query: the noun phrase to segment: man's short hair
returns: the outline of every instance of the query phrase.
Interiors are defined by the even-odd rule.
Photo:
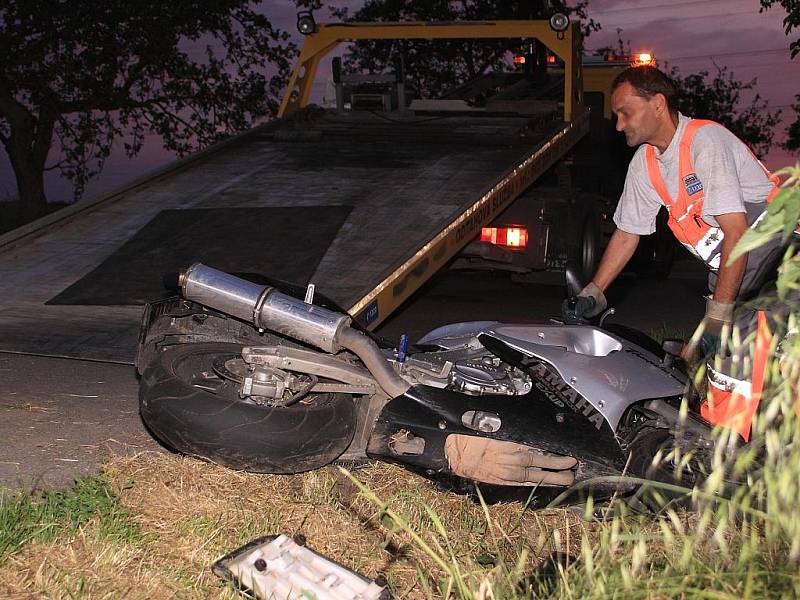
[[[625,82],[629,83],[634,89],[637,95],[648,100],[658,93],[662,94],[665,98],[667,107],[672,114],[677,113],[677,88],[674,82],[664,73],[655,67],[651,66],[638,66],[627,68],[615,77],[611,88],[612,92]]]

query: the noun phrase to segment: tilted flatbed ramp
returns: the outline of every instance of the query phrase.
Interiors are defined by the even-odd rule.
[[[480,228],[569,150],[586,129],[584,117],[565,124],[557,113],[545,111],[536,116],[426,115],[329,112],[311,109],[259,128],[126,191],[108,197],[81,210],[80,202],[51,224],[35,224],[0,237],[0,350],[132,363],[143,303],[164,295],[160,277],[198,260],[227,271],[259,273],[304,285],[310,282],[369,326],[374,327],[476,235]]]
[[[213,147],[123,190],[91,202],[79,204],[0,237],[0,350],[133,363],[139,322],[144,302],[163,296],[162,275],[200,261],[225,271],[262,274],[302,285],[311,282],[370,328],[376,326],[477,234],[479,230],[566,153],[589,128],[583,105],[578,22],[556,31],[547,21],[512,21],[437,23],[322,24],[306,39],[279,111],[280,119]],[[320,59],[345,40],[386,39],[451,39],[536,38],[564,61],[564,103],[527,104],[524,114],[490,114],[476,109],[460,114],[326,112],[306,106]]]

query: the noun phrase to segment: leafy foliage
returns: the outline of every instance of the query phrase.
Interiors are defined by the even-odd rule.
[[[255,12],[248,0],[221,0],[211,3],[181,0],[171,2],[110,0],[100,3],[28,0],[6,0],[0,9],[0,136],[14,168],[21,201],[40,208],[44,205],[43,171],[56,168],[74,183],[75,197],[79,199],[88,180],[100,171],[116,140],[124,137],[124,148],[129,157],[140,151],[147,132],[161,136],[165,148],[182,155],[249,127],[254,120],[274,114],[296,50],[287,33],[274,28],[265,17]],[[53,141],[57,140],[63,157],[56,164],[46,165]]]
[[[402,59],[407,79],[423,97],[437,96],[489,71],[501,70],[510,66],[509,52],[520,51],[520,40],[500,39],[496,40],[440,40],[362,41],[356,43],[344,58],[345,68],[352,72],[380,72],[394,68],[395,60]],[[550,16],[543,0],[463,0],[456,2],[441,0],[366,0],[363,7],[351,14],[347,7],[331,9],[332,15],[346,21],[443,21],[519,19],[540,18]],[[588,0],[581,0],[569,8],[562,2],[552,2],[553,8],[568,13],[582,20],[584,35],[600,29],[600,25],[587,16]]]
[[[800,151],[800,94],[795,96],[795,101],[792,107],[797,116],[796,120],[786,128],[787,138],[783,145],[785,149],[792,152],[796,152]]]
[[[787,37],[795,29],[800,29],[800,3],[796,0],[760,0],[761,7],[758,12],[763,12],[770,9],[776,4],[780,5],[787,13],[786,17],[783,20],[784,30]],[[800,53],[800,39],[791,42],[789,47],[792,59]]]
[[[755,89],[757,84],[756,78],[746,82],[735,79],[734,74],[725,67],[718,67],[716,74],[710,80],[708,71],[682,76],[677,68],[672,67],[669,75],[675,82],[679,90],[678,107],[682,113],[695,118],[712,119],[724,125],[750,146],[756,154],[763,156],[769,151],[774,135],[774,128],[780,121],[780,111],[768,112],[768,103],[757,93],[744,108],[740,107],[742,92]]]

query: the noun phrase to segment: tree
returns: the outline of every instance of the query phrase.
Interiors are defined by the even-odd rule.
[[[754,89],[757,83],[756,78],[745,83],[735,79],[734,74],[728,71],[726,67],[717,67],[717,72],[711,80],[707,71],[682,76],[677,68],[673,67],[670,71],[670,76],[675,82],[679,91],[677,104],[679,111],[691,117],[711,119],[724,125],[752,148],[757,155],[763,156],[769,151],[773,139],[775,126],[780,122],[780,111],[768,112],[768,104],[757,93],[744,108],[740,108],[741,92]]]
[[[792,107],[797,116],[796,120],[786,128],[787,137],[786,141],[782,144],[787,151],[794,152],[800,151],[800,94],[795,96],[795,101]]]
[[[772,8],[773,5],[777,3],[784,8],[787,14],[783,21],[786,36],[790,35],[793,29],[800,29],[800,2],[797,0],[760,0],[761,7],[758,12],[763,12]],[[791,42],[789,48],[792,59],[800,53],[800,38]]]
[[[759,12],[763,12],[770,9],[776,2],[785,9],[787,14],[783,21],[786,36],[789,36],[794,29],[800,29],[800,2],[797,0],[760,0],[761,6]],[[796,120],[786,128],[787,139],[781,144],[784,149],[791,152],[795,152],[800,151],[800,94],[795,97],[795,102],[792,107],[796,114]],[[794,59],[800,52],[800,39],[796,39],[790,43],[789,49],[791,58]]]
[[[101,170],[115,140],[122,138],[128,157],[139,153],[146,132],[160,135],[165,148],[182,155],[249,127],[254,119],[275,114],[278,95],[286,84],[295,49],[287,33],[275,28],[245,0],[215,0],[212,4],[195,0],[105,0],[101,2],[74,2],[67,0],[2,0],[0,12],[0,137],[15,172],[19,196],[31,218],[44,212],[46,200],[43,175],[46,170],[57,169],[73,182],[76,198],[80,197],[87,181]],[[61,154],[56,164],[47,164],[49,154]],[[199,59],[190,55],[200,47]]]
[[[466,39],[462,40],[447,40],[358,41],[344,57],[345,67],[351,72],[380,72],[393,68],[397,59],[402,59],[407,80],[423,96],[428,97],[438,95],[486,72],[509,67],[509,53],[522,49],[520,41],[511,39],[487,40]],[[460,0],[456,2],[445,0],[366,0],[364,6],[351,15],[348,8],[331,8],[331,14],[343,20],[375,22],[388,21],[439,21],[524,19],[550,16],[544,0]],[[581,0],[573,7],[567,7],[560,1],[550,2],[554,9],[570,13],[584,20],[584,35],[601,28],[599,24],[587,17],[588,0]]]

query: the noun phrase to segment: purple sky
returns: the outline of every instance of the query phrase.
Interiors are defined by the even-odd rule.
[[[788,45],[791,38],[785,37],[781,22],[786,13],[779,7],[759,15],[757,0],[590,0],[589,12],[604,28],[587,39],[587,49],[617,44],[617,28],[622,28],[621,39],[630,41],[632,51],[651,50],[663,66],[665,61],[680,68],[683,75],[700,70],[715,71],[714,63],[727,66],[740,81],[758,77],[758,92],[769,101],[771,109],[782,108],[786,119],[779,129],[777,139],[782,139],[784,128],[795,115],[790,106],[796,93],[800,93],[800,56],[793,61],[789,59]],[[101,176],[88,185],[86,197],[106,192],[137,176],[162,165],[172,158],[160,148],[157,140],[149,140],[140,154],[131,162],[120,149],[111,155]],[[295,29],[295,0],[264,0],[262,10],[274,23],[300,38]],[[17,194],[8,158],[0,146],[0,198]],[[52,200],[71,198],[71,187],[52,173],[47,179],[48,197]],[[774,169],[794,162],[795,158],[776,148],[766,158],[767,165]],[[322,84],[329,69],[329,63],[321,66],[318,81]],[[328,12],[324,9],[317,14],[318,20],[325,20]],[[362,4],[357,1],[345,2],[357,7]]]
[[[752,0],[590,0],[590,14],[603,25],[603,29],[590,37],[586,46],[593,48],[615,43],[617,39],[616,27],[622,28],[622,40],[630,40],[632,50],[645,49],[652,50],[662,66],[665,61],[678,67],[683,75],[702,70],[716,72],[715,63],[727,67],[742,81],[758,78],[758,93],[770,102],[770,109],[782,108],[784,121],[776,130],[776,140],[783,140],[783,130],[796,116],[790,107],[795,95],[800,93],[800,55],[793,61],[789,59],[788,44],[797,34],[796,30],[789,39],[783,33],[782,19],[787,14],[778,6],[764,13],[758,14],[759,1]],[[767,165],[774,170],[797,160],[776,147],[766,158]]]

